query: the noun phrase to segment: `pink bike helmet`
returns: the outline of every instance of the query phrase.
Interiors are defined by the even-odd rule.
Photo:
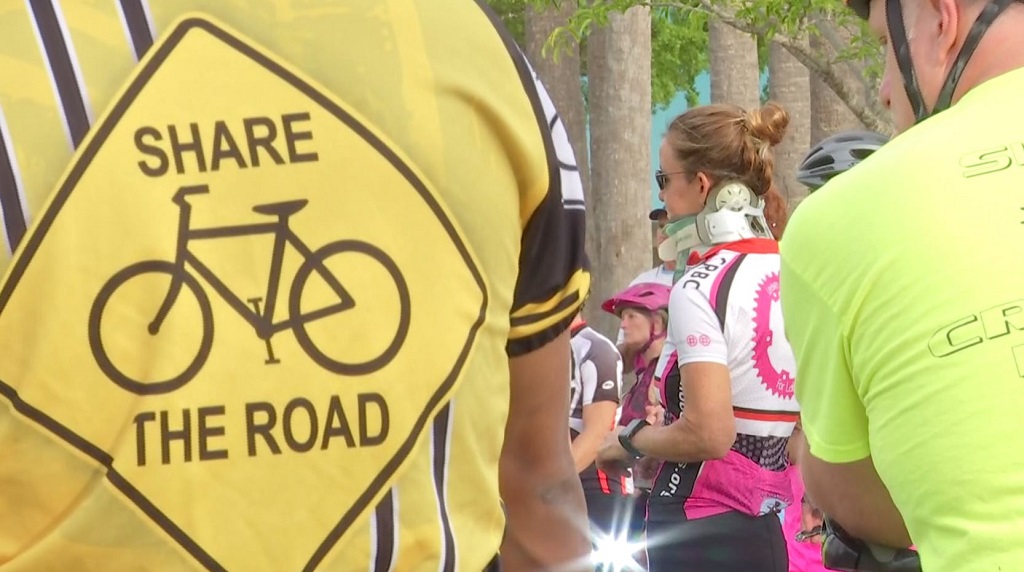
[[[622,310],[629,308],[636,308],[644,310],[651,314],[668,311],[671,287],[658,283],[640,283],[631,286],[602,303],[602,310],[621,317]],[[654,376],[654,364],[657,358],[649,363],[645,357],[647,350],[657,341],[666,337],[666,330],[656,334],[655,325],[651,323],[648,339],[638,350],[635,357],[635,366],[638,376],[638,381],[630,391],[623,409],[623,415],[630,418],[644,418],[643,405],[646,401],[646,394]]]
[[[651,283],[639,283],[631,286],[603,302],[601,307],[605,311],[618,316],[623,308],[638,308],[653,312],[668,309],[671,287],[662,284],[650,282]]]

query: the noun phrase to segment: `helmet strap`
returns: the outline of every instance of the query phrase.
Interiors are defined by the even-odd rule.
[[[656,341],[663,339],[667,336],[667,327],[660,333],[656,332],[654,320],[654,312],[648,312],[650,323],[651,321],[648,340],[643,344],[637,352],[635,360],[637,368],[645,368],[648,364],[645,354]]]
[[[910,52],[910,46],[908,41],[902,7],[900,0],[888,0],[886,4],[888,29],[891,43],[895,51],[896,60],[904,83],[904,87],[911,105],[917,122],[919,122],[928,117],[929,113],[920,90]]]
[[[984,34],[989,28],[997,16],[1001,14],[1014,0],[996,0],[987,5],[972,26],[945,82],[937,100],[933,113],[945,110],[951,105],[952,97],[969,60],[978,46]]]
[[[932,110],[928,110],[918,83],[912,59],[900,0],[888,0],[886,4],[888,28],[900,72],[904,82],[904,86],[917,123],[949,108],[952,103],[953,95],[969,60],[978,46],[983,36],[997,16],[1016,0],[995,0],[987,5],[972,26],[961,48],[945,81]]]
[[[666,330],[659,333],[655,329],[653,317],[653,313],[651,313],[651,322],[648,340],[642,347],[638,353],[642,355],[650,348],[653,343],[666,337]]]

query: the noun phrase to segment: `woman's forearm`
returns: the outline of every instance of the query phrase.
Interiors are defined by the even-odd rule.
[[[696,462],[724,457],[728,452],[732,442],[723,446],[724,440],[714,435],[709,435],[684,417],[667,426],[653,426],[644,428],[637,433],[632,440],[633,446],[646,456],[653,457],[676,463]]]

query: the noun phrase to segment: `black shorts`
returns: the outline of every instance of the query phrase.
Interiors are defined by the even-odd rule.
[[[628,531],[633,512],[634,502],[633,497],[619,494],[607,494],[597,491],[585,491],[585,496],[592,533],[619,538],[623,537]]]
[[[788,572],[787,547],[779,516],[774,513],[753,517],[737,512],[728,512],[723,514],[689,521],[648,520],[647,525],[647,553],[650,572],[702,571],[717,572]]]
[[[629,537],[632,542],[637,542],[642,540],[646,526],[646,518],[648,498],[650,494],[649,490],[643,489],[637,489],[632,499],[633,505],[628,526],[628,533]]]
[[[630,545],[632,539],[630,529],[636,516],[637,506],[636,497],[632,495],[613,494],[585,491],[593,545],[598,554],[604,554],[610,547],[607,542],[622,548]],[[595,562],[595,572],[620,572],[624,570],[615,562]],[[636,545],[637,553],[633,555],[633,559],[642,558],[642,545]],[[641,504],[639,516],[642,522],[645,506]]]

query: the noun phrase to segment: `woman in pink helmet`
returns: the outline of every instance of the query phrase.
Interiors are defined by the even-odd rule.
[[[640,348],[636,355],[635,366],[637,381],[624,397],[622,403],[622,411],[619,424],[624,426],[634,419],[641,419],[647,416],[645,409],[649,402],[649,389],[654,376],[655,366],[661,354],[667,332],[667,313],[671,287],[662,284],[646,282],[633,285],[605,301],[602,305],[602,309],[619,317],[626,343]]]
[[[632,285],[602,303],[602,309],[620,318],[624,344],[638,349],[633,366],[636,376],[636,381],[623,397],[618,425],[624,427],[634,420],[647,418],[649,406],[655,403],[652,397],[654,373],[666,339],[668,318],[668,309],[671,287],[660,283],[645,282]],[[658,464],[655,459],[644,459],[634,465],[632,473],[636,494],[629,525],[630,537],[638,541],[643,535],[647,501]]]

